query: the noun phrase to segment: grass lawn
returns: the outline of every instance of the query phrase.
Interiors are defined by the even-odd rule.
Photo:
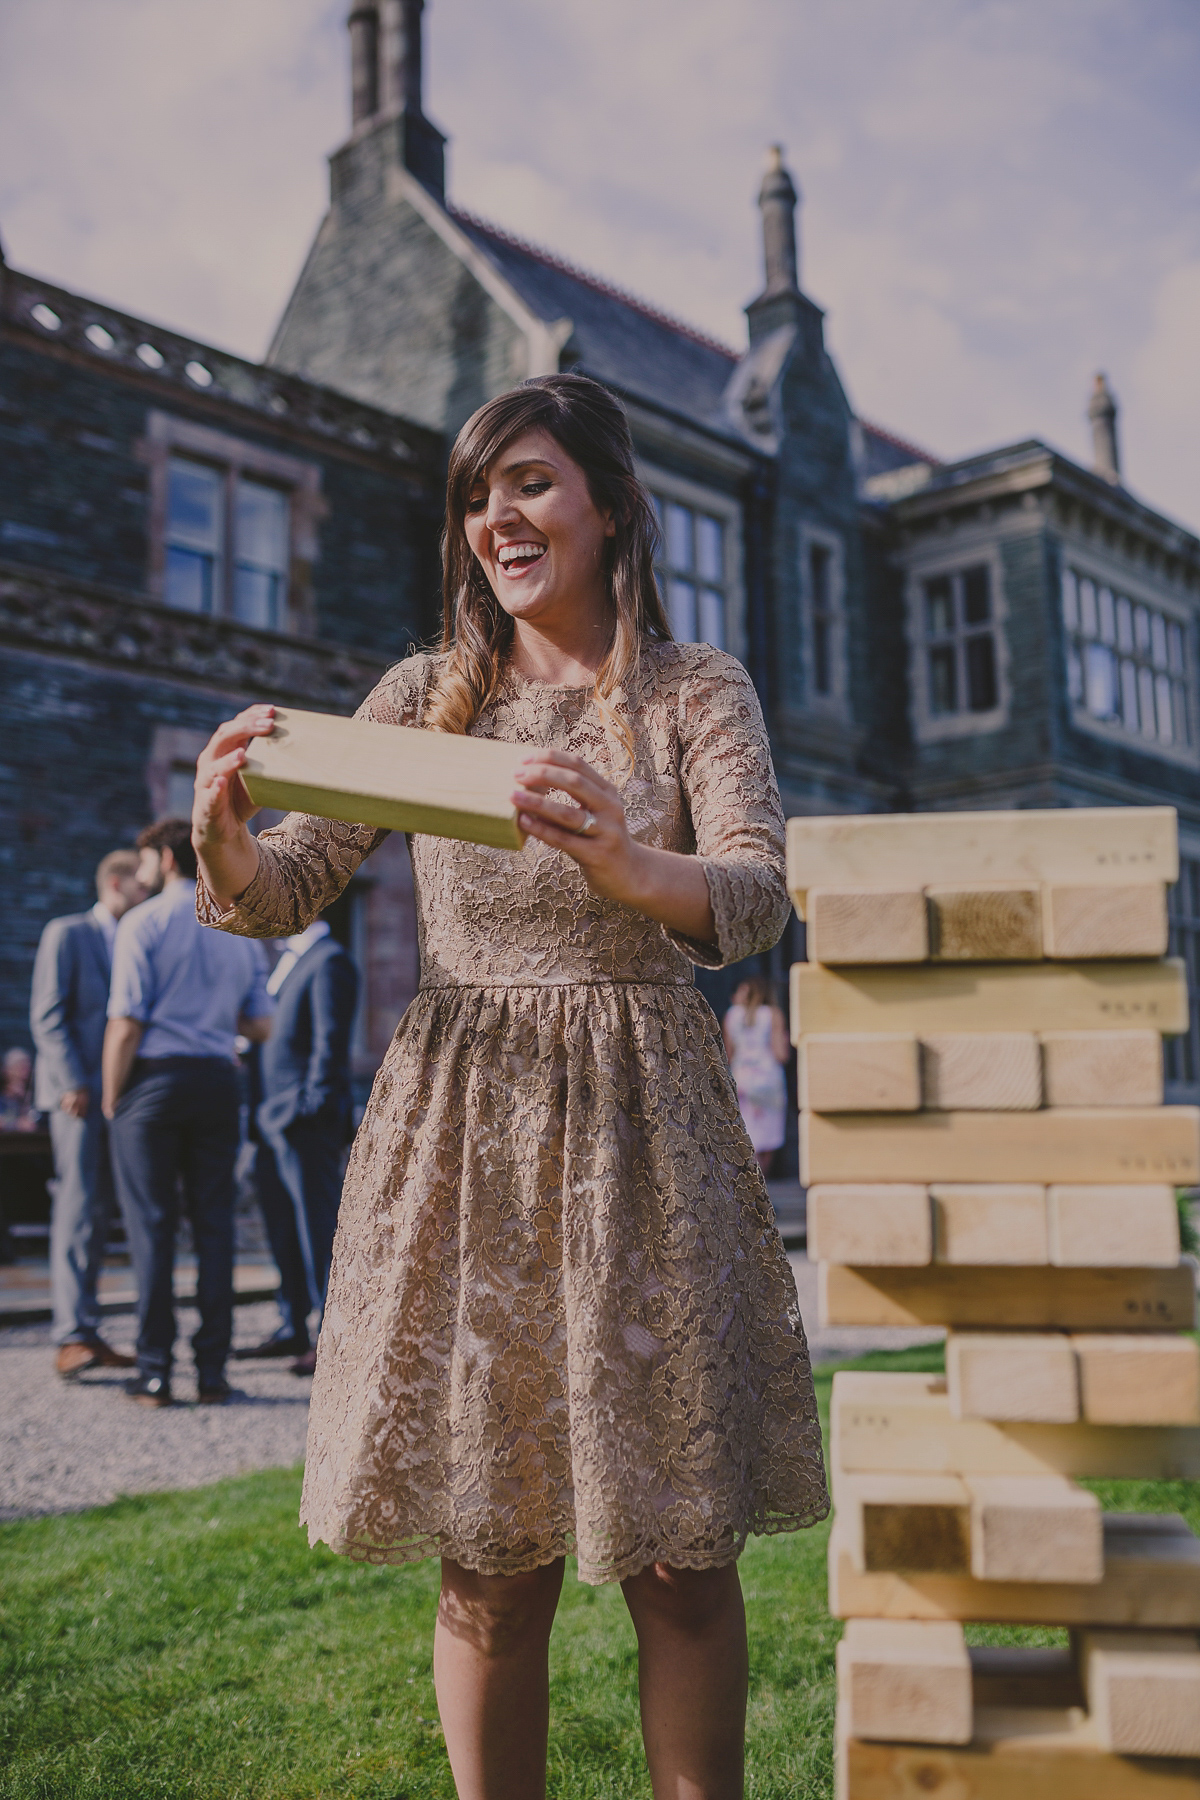
[[[320,1800],[454,1800],[432,1685],[431,1648],[438,1577],[434,1562],[399,1570],[353,1565],[308,1545],[296,1522],[300,1475],[277,1470],[178,1494],[133,1498],[83,1514],[0,1526],[0,1798],[14,1800]],[[825,1612],[826,1526],[810,1532],[752,1542],[740,1563],[750,1622],[751,1676],[747,1785],[752,1800],[824,1800],[832,1791],[833,1654],[839,1628]],[[550,1790],[555,1800],[648,1796],[637,1721],[633,1635],[618,1587],[585,1588],[569,1575],[554,1634]],[[1182,1512],[1200,1530],[1200,1484],[1098,1484],[1106,1507]],[[939,1368],[940,1350],[863,1358],[855,1367]],[[973,1638],[1052,1642],[1056,1634],[973,1630]],[[818,1387],[827,1405],[831,1371],[821,1370]]]

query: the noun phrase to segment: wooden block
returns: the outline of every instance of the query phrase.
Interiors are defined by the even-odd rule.
[[[1095,1424],[1200,1425],[1200,1345],[1189,1336],[1104,1334],[1075,1335],[1070,1339],[1079,1367],[1082,1416]]]
[[[1161,1106],[1163,1102],[1163,1051],[1160,1033],[1149,1030],[1099,1032],[1095,1031],[1045,1032],[1041,1035],[1045,1105],[1053,1107]]]
[[[946,1370],[950,1411],[953,1417],[1071,1424],[1080,1417],[1078,1368],[1070,1339],[1062,1334],[1013,1333],[995,1334],[951,1333],[946,1346]]]
[[[928,888],[930,954],[934,960],[984,962],[1040,960],[1042,955],[1041,890],[1037,887],[999,883],[986,886]]]
[[[924,1107],[935,1110],[1033,1110],[1042,1105],[1042,1068],[1039,1041],[1032,1033],[979,1033],[932,1034],[920,1041],[922,1098]]]
[[[864,1572],[854,1566],[840,1517],[835,1521],[828,1549],[829,1607],[834,1617],[950,1618],[966,1621],[1057,1625],[1105,1625],[1184,1629],[1200,1627],[1200,1543],[1179,1515],[1101,1514],[1105,1570],[1099,1583],[1034,1582],[1017,1583],[983,1582],[954,1573]]]
[[[857,1267],[822,1262],[819,1267],[818,1296],[822,1326],[909,1328],[939,1325],[961,1330],[992,1329],[1171,1332],[1193,1329],[1196,1316],[1195,1273],[1190,1262],[1163,1269],[1069,1269],[1045,1267]]]
[[[971,1667],[961,1625],[945,1621],[851,1620],[836,1650],[838,1701],[848,1730],[855,1736],[866,1740],[915,1739],[923,1743],[962,1744],[970,1741],[974,1724]]]
[[[1133,1758],[1114,1754],[1101,1747],[1092,1721],[1075,1709],[976,1708],[972,1742],[963,1746],[936,1746],[905,1742],[876,1742],[842,1734],[837,1741],[837,1800],[912,1800],[929,1795],[951,1800],[1087,1800],[1200,1800],[1200,1760],[1175,1758]]]
[[[527,745],[388,725],[278,707],[272,736],[253,739],[241,777],[254,804],[405,831],[457,838],[518,851],[524,842],[511,801],[516,767],[529,750]]]
[[[1195,1479],[1200,1473],[1200,1428],[1035,1424],[953,1419],[944,1383],[935,1377],[839,1371],[834,1377],[830,1415],[831,1458],[839,1474],[910,1473],[1029,1476],[1057,1474],[1074,1478]]]
[[[856,1569],[862,1572],[900,1570],[950,1574],[970,1573],[971,1500],[965,1483],[958,1476],[911,1474],[844,1475],[834,1471],[834,1496],[839,1527]]]
[[[916,1111],[922,1104],[920,1055],[917,1040],[912,1034],[830,1034],[805,1038],[800,1045],[800,1085],[801,1105],[815,1111]]]
[[[1171,1267],[1178,1263],[1180,1252],[1179,1220],[1173,1187],[1162,1183],[1120,1185],[1067,1183],[1050,1185],[1047,1190],[1047,1224],[1050,1263],[1068,1267],[1130,1267],[1134,1262],[1143,1267]],[[1157,1115],[1165,1119],[1170,1108]]]
[[[1144,1633],[1087,1630],[1079,1634],[1077,1649],[1089,1714],[1103,1747],[1122,1756],[1200,1757],[1200,1646],[1194,1633]]]
[[[1101,1581],[1104,1570],[1102,1514],[1097,1496],[1060,1477],[970,1476],[965,1482],[971,1497],[971,1572],[976,1579],[990,1581],[1093,1583]]]
[[[1043,892],[1043,940],[1045,957],[1060,959],[1162,957],[1168,947],[1168,915],[1165,883],[1159,881],[1124,885],[1048,885]]]
[[[911,887],[999,881],[1124,884],[1134,880],[1171,883],[1179,877],[1176,816],[1173,808],[1122,807],[1117,808],[958,812],[791,818],[788,824],[788,887],[802,917],[809,887]]]
[[[885,892],[856,888],[846,889],[822,888],[809,893],[807,951],[810,962],[826,964],[867,964],[924,962],[930,953],[926,903],[920,889]]]
[[[794,1041],[813,1032],[910,1032],[922,1037],[945,1031],[1001,1031],[1106,1030],[1148,1027],[1168,1036],[1188,1030],[1187,971],[1179,958],[1156,962],[1116,962],[830,968],[807,963],[794,964],[791,971],[791,1024]]]
[[[1048,1262],[1045,1187],[1038,1184],[968,1183],[964,1184],[936,1184],[930,1188],[934,1233],[934,1261],[948,1265],[1001,1266],[1043,1265]]]
[[[1162,1108],[1056,1109],[1009,1113],[973,1111],[902,1114],[801,1114],[801,1183],[887,1181],[941,1183],[1000,1182],[1093,1184],[1144,1183],[1196,1184],[1200,1179],[1200,1107],[1172,1106]]]
[[[932,1260],[932,1235],[930,1204],[927,1190],[921,1185],[887,1184],[835,1185],[818,1184],[807,1191],[807,1243],[810,1260],[849,1261],[863,1265],[924,1266]]]
[[[981,1708],[1085,1708],[1085,1698],[1075,1655],[1067,1647],[970,1646],[969,1653],[972,1670],[973,1701],[976,1712]]]

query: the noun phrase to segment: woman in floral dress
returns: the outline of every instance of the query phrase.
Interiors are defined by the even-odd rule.
[[[449,1756],[461,1800],[538,1800],[545,1790],[549,1635],[568,1552],[586,1583],[621,1580],[638,1638],[643,1733],[657,1800],[721,1800],[741,1794],[746,1682],[745,1622],[735,1562],[749,1534],[805,1528],[828,1512],[815,1401],[795,1288],[709,1008],[695,987],[692,964],[716,968],[773,945],[787,917],[780,804],[758,701],[742,665],[716,649],[672,643],[653,577],[656,528],[619,404],[595,382],[566,374],[532,381],[484,406],[461,431],[448,468],[444,647],[397,664],[364,702],[359,717],[528,744],[514,797],[528,842],[520,854],[426,836],[411,837],[422,980],[381,1067],[349,1162],[318,1353],[302,1509],[312,1540],[370,1562],[443,1559],[433,1667]],[[255,839],[239,771],[251,738],[271,731],[272,708],[257,705],[218,729],[199,762],[194,822],[201,917],[231,932],[277,937],[299,931],[332,900],[386,833],[297,814]]]

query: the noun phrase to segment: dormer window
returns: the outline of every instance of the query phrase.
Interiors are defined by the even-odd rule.
[[[1187,750],[1195,742],[1194,699],[1189,678],[1188,627],[1186,619],[1138,599],[1080,569],[1068,566],[1063,572],[1062,611],[1066,642],[1069,696],[1075,713],[1154,744]]]

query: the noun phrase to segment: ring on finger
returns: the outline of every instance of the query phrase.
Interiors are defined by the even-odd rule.
[[[593,835],[597,821],[596,815],[589,811],[585,811],[582,821],[575,829],[577,835],[589,836]]]

